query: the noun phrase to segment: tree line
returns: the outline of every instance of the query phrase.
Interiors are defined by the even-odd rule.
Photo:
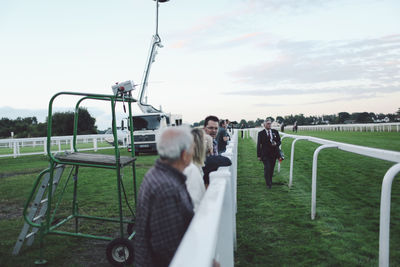
[[[7,138],[11,136],[12,131],[14,134],[14,138],[41,137],[47,136],[47,117],[46,122],[42,123],[38,122],[37,118],[34,116],[23,118],[19,117],[13,120],[4,117],[0,119],[0,138]],[[70,111],[68,112],[55,112],[52,117],[52,135],[54,136],[73,135],[74,117],[74,112]],[[92,117],[86,108],[79,108],[78,113],[78,134],[97,134],[97,126],[95,125],[96,119]]]
[[[317,116],[304,116],[304,114],[293,115],[279,116],[275,118],[269,117],[273,122],[275,121],[280,124],[284,123],[284,125],[293,125],[296,121],[298,125],[310,125],[333,124],[358,123],[390,122],[400,121],[400,107],[396,113],[387,113],[389,114],[366,112],[356,112],[352,113],[344,112],[339,112],[338,114]],[[249,128],[258,127],[264,122],[265,118],[258,118],[255,120],[249,120],[247,121],[243,119],[238,122],[234,121],[233,123],[235,127],[240,128]],[[201,120],[203,121],[193,123],[193,127],[203,126],[205,120]]]
[[[348,123],[366,123],[394,121],[400,121],[400,107],[397,112],[388,114],[367,112],[354,112],[356,113],[340,112],[334,115],[312,116],[304,116],[304,114],[281,116],[274,118],[269,118],[273,121],[277,121],[279,124],[292,125],[297,121],[297,125],[339,124]],[[38,122],[37,118],[35,116],[23,118],[19,117],[14,120],[2,117],[0,120],[0,138],[7,138],[11,136],[11,132],[14,132],[14,138],[41,137],[47,136],[47,122],[42,123]],[[73,130],[74,112],[55,112],[52,117],[52,136],[73,135]],[[96,119],[92,117],[86,108],[79,108],[78,134],[95,134],[99,132],[95,124]],[[263,122],[265,118],[258,118],[255,120],[249,120],[231,121],[235,128],[248,128],[259,127]],[[204,120],[193,123],[193,127],[203,126]]]

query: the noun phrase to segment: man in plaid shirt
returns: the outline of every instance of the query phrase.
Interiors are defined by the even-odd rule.
[[[182,127],[172,127],[163,131],[157,143],[157,149],[160,157],[155,164],[146,174],[141,185],[139,193],[137,206],[136,235],[134,243],[135,262],[135,266],[139,267],[146,266],[168,266],[173,257],[180,242],[193,216],[193,206],[185,184],[186,177],[182,172],[191,163],[193,152],[193,137],[188,128]]]

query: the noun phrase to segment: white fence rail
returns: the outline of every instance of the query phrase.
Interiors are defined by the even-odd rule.
[[[282,135],[282,141],[286,138],[293,138],[294,140],[291,147],[290,164],[289,188],[292,184],[295,146],[297,140],[305,140],[323,145],[315,149],[313,157],[312,174],[311,217],[314,221],[316,212],[316,201],[317,179],[317,165],[319,152],[324,149],[329,148],[333,148],[366,156],[393,162],[397,163],[388,170],[385,175],[382,183],[380,212],[380,228],[379,251],[379,266],[384,267],[389,266],[389,249],[390,217],[391,189],[392,183],[395,177],[400,171],[400,152],[378,149],[355,145],[332,141],[309,136],[293,135],[283,133],[279,133]],[[257,134],[262,129],[258,129],[250,129],[246,130],[245,136],[250,136],[257,143]]]
[[[0,139],[0,151],[5,150],[10,151],[10,153],[5,152],[0,154],[0,157],[16,157],[28,155],[34,155],[47,154],[47,137],[39,137],[35,138],[26,138],[4,139]],[[113,139],[113,134],[98,134],[94,135],[77,135],[77,144],[91,144],[93,145],[88,147],[82,148],[78,148],[78,151],[83,151],[92,150],[96,151],[102,149],[106,149],[113,148],[111,145],[99,146],[100,143],[104,143],[107,138]],[[51,152],[73,151],[73,136],[55,136],[51,138],[51,145],[57,148]],[[21,149],[31,150],[33,151],[21,151]]]
[[[234,250],[236,246],[236,194],[237,172],[237,148],[238,136],[237,131],[235,131],[224,155],[231,159],[232,165],[228,167],[220,167],[217,171],[210,173],[210,184],[190,225],[184,236],[170,265],[173,267],[184,267],[188,266],[195,267],[200,267],[213,266],[214,261],[220,263],[220,266],[226,267],[234,266]]]
[[[298,126],[298,130],[315,131],[349,131],[372,132],[400,132],[400,122],[396,123],[374,123],[352,124],[341,124],[319,125],[302,125]],[[293,125],[288,125],[284,128],[289,131],[292,129]]]

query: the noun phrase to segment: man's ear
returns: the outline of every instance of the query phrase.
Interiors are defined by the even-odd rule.
[[[181,153],[181,157],[185,162],[188,161],[189,155],[189,153],[185,150],[184,149]]]

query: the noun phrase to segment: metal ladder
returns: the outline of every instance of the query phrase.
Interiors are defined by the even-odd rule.
[[[38,190],[33,203],[30,208],[28,216],[29,220],[39,224],[42,220],[46,213],[47,209],[48,193],[46,194],[46,198],[43,199],[43,195],[44,195],[49,184],[50,172],[45,172],[42,182]],[[27,240],[27,245],[30,246],[33,244],[35,234],[39,231],[39,227],[34,227],[25,222],[24,226],[23,226],[13,250],[12,254],[16,256],[19,252],[25,240]],[[55,169],[53,180],[53,185],[52,196],[56,190],[57,186],[65,168],[65,165],[57,165]],[[28,233],[31,228],[33,229]]]

